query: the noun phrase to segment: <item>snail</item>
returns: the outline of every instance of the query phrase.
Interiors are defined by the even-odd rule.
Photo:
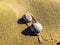
[[[37,23],[33,23],[31,26],[31,31],[33,31],[36,35],[40,35],[40,34],[42,30],[42,25],[40,23],[36,22]]]
[[[25,14],[23,17],[23,19],[26,21],[24,22],[28,22],[27,23],[32,21],[32,16],[29,14]]]

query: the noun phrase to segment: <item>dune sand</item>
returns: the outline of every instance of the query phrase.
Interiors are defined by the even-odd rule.
[[[57,44],[60,40],[60,1],[58,0],[0,0],[0,45],[57,45]],[[37,21],[43,25],[43,30],[40,36],[39,35],[39,39],[38,40],[38,36],[36,36],[28,34],[28,32],[26,32],[27,34],[26,35],[21,32],[25,32],[23,31],[27,30],[28,26],[25,24],[21,24],[23,23],[18,24],[17,22],[21,17],[22,19],[22,17],[25,13],[29,13],[33,15],[35,17]],[[41,41],[41,43],[38,42]]]

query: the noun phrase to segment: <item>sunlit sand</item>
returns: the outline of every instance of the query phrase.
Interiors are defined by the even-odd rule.
[[[60,1],[58,0],[37,0],[39,1],[35,0],[1,0],[0,3],[0,45],[57,45],[58,42],[60,42]],[[29,34],[25,35],[21,33],[29,27],[25,24],[18,24],[17,22],[21,17],[22,19],[22,16],[26,13],[28,13],[33,15],[39,23],[41,23],[43,27],[43,30],[40,36],[39,37],[37,36],[30,36]],[[42,43],[39,42],[40,40],[41,42]]]

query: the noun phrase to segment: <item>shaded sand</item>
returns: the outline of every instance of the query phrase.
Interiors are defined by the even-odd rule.
[[[57,45],[58,42],[60,42],[60,1],[58,0],[59,1],[55,0],[37,0],[39,1],[35,0],[1,0],[0,3],[0,45]],[[36,20],[42,24],[43,26],[43,30],[40,36],[39,35],[39,39],[38,41],[38,36],[35,36],[31,34],[29,34],[29,30],[28,32],[24,32],[28,34],[24,34],[21,32],[28,30],[28,27],[26,24],[22,23],[18,24],[20,23],[17,23],[18,20],[22,18],[22,17],[25,13],[29,13],[33,15],[36,19]],[[41,43],[38,42],[41,41]]]

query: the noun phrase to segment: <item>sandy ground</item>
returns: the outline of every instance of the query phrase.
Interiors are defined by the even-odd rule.
[[[0,0],[0,45],[57,45],[58,42],[60,42],[60,1],[58,0]],[[26,13],[28,13],[33,15],[36,19],[36,21],[37,19],[39,23],[40,22],[43,26],[43,30],[40,36],[39,36],[39,40],[38,40],[38,36],[35,36],[31,34],[29,34],[29,30],[27,33],[26,30],[28,30],[28,26],[26,24],[22,23],[19,24],[18,22],[20,18],[21,20],[22,16]],[[23,32],[24,32],[25,30],[26,34],[22,33]],[[40,39],[41,43],[39,43],[39,41]]]

